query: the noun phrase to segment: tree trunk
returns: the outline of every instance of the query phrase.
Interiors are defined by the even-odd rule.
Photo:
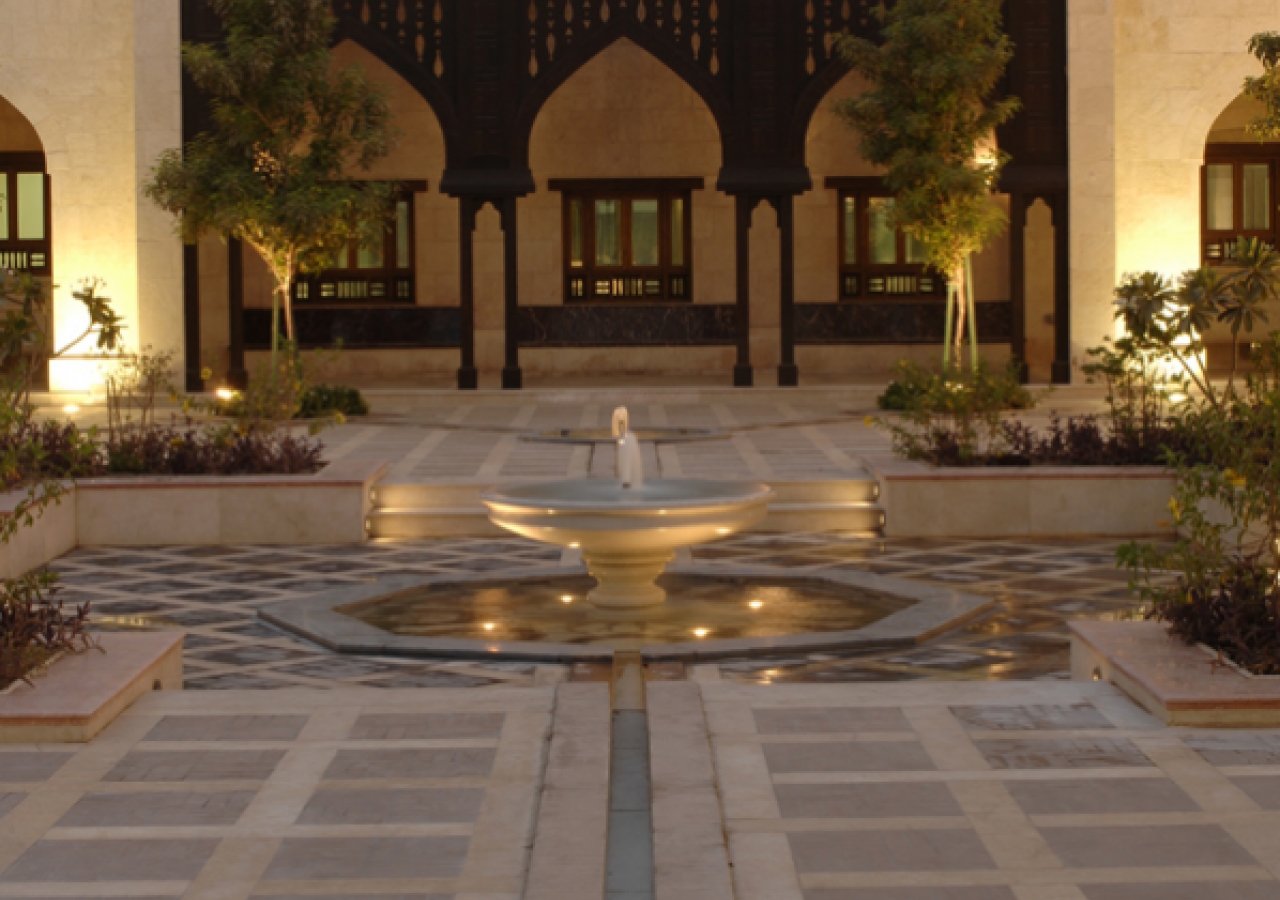
[[[955,287],[954,301],[955,305],[955,323],[952,337],[953,343],[954,361],[957,366],[961,365],[961,359],[969,305],[968,300],[968,289],[965,266],[961,263],[949,274]]]

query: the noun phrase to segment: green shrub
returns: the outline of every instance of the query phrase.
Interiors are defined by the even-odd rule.
[[[369,407],[358,389],[344,386],[321,385],[310,386],[302,396],[299,410],[295,417],[303,419],[318,419],[337,415],[343,417],[364,416],[369,414]]]
[[[1195,402],[1179,417],[1178,430],[1186,448],[1170,455],[1178,467],[1177,489],[1170,503],[1171,519],[1178,527],[1180,537],[1171,548],[1135,542],[1120,548],[1119,560],[1131,572],[1131,588],[1151,604],[1151,616],[1169,623],[1171,632],[1189,643],[1204,642],[1259,674],[1280,674],[1280,439],[1280,334],[1272,333],[1266,341],[1254,346],[1255,373],[1247,378],[1243,389]],[[1172,572],[1177,576],[1171,585],[1163,577]]]

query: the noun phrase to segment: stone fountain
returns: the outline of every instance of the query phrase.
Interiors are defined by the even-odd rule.
[[[689,479],[645,479],[639,441],[631,430],[627,409],[619,408],[613,415],[613,434],[617,444],[617,476],[615,480],[581,479],[495,489],[481,495],[492,521],[501,527],[537,541],[581,550],[582,558],[597,585],[589,594],[590,603],[599,608],[618,611],[638,610],[663,604],[666,592],[655,583],[674,558],[676,549],[722,538],[752,526],[765,517],[772,490],[763,484]]]

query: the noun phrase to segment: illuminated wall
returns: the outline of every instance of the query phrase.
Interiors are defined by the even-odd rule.
[[[105,279],[118,312],[126,319],[128,345],[175,351],[181,367],[182,333],[181,252],[170,221],[141,196],[140,186],[158,152],[180,143],[179,5],[171,0],[84,0],[74,3],[57,0],[0,0],[0,94],[28,120],[44,146],[51,181],[55,300],[55,340],[61,345],[84,329],[83,319],[70,295],[79,280],[93,275]],[[69,358],[54,364],[50,379],[54,390],[87,390],[100,375],[101,362]]]
[[[1101,2],[1075,4],[1070,2],[1070,35],[1072,346],[1077,381],[1084,350],[1112,332],[1111,290],[1122,273],[1152,269],[1172,275],[1199,265],[1200,173],[1206,139],[1215,120],[1240,92],[1245,75],[1258,74],[1261,66],[1246,53],[1247,39],[1256,32],[1275,30],[1280,19],[1277,3],[1240,0],[1145,0],[1141,3]]]

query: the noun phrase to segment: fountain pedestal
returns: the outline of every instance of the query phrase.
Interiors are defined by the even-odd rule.
[[[666,592],[655,583],[674,559],[674,551],[662,550],[650,554],[584,551],[583,560],[589,572],[597,581],[597,587],[589,593],[588,599],[594,606],[604,609],[630,610],[662,605],[666,598]]]

